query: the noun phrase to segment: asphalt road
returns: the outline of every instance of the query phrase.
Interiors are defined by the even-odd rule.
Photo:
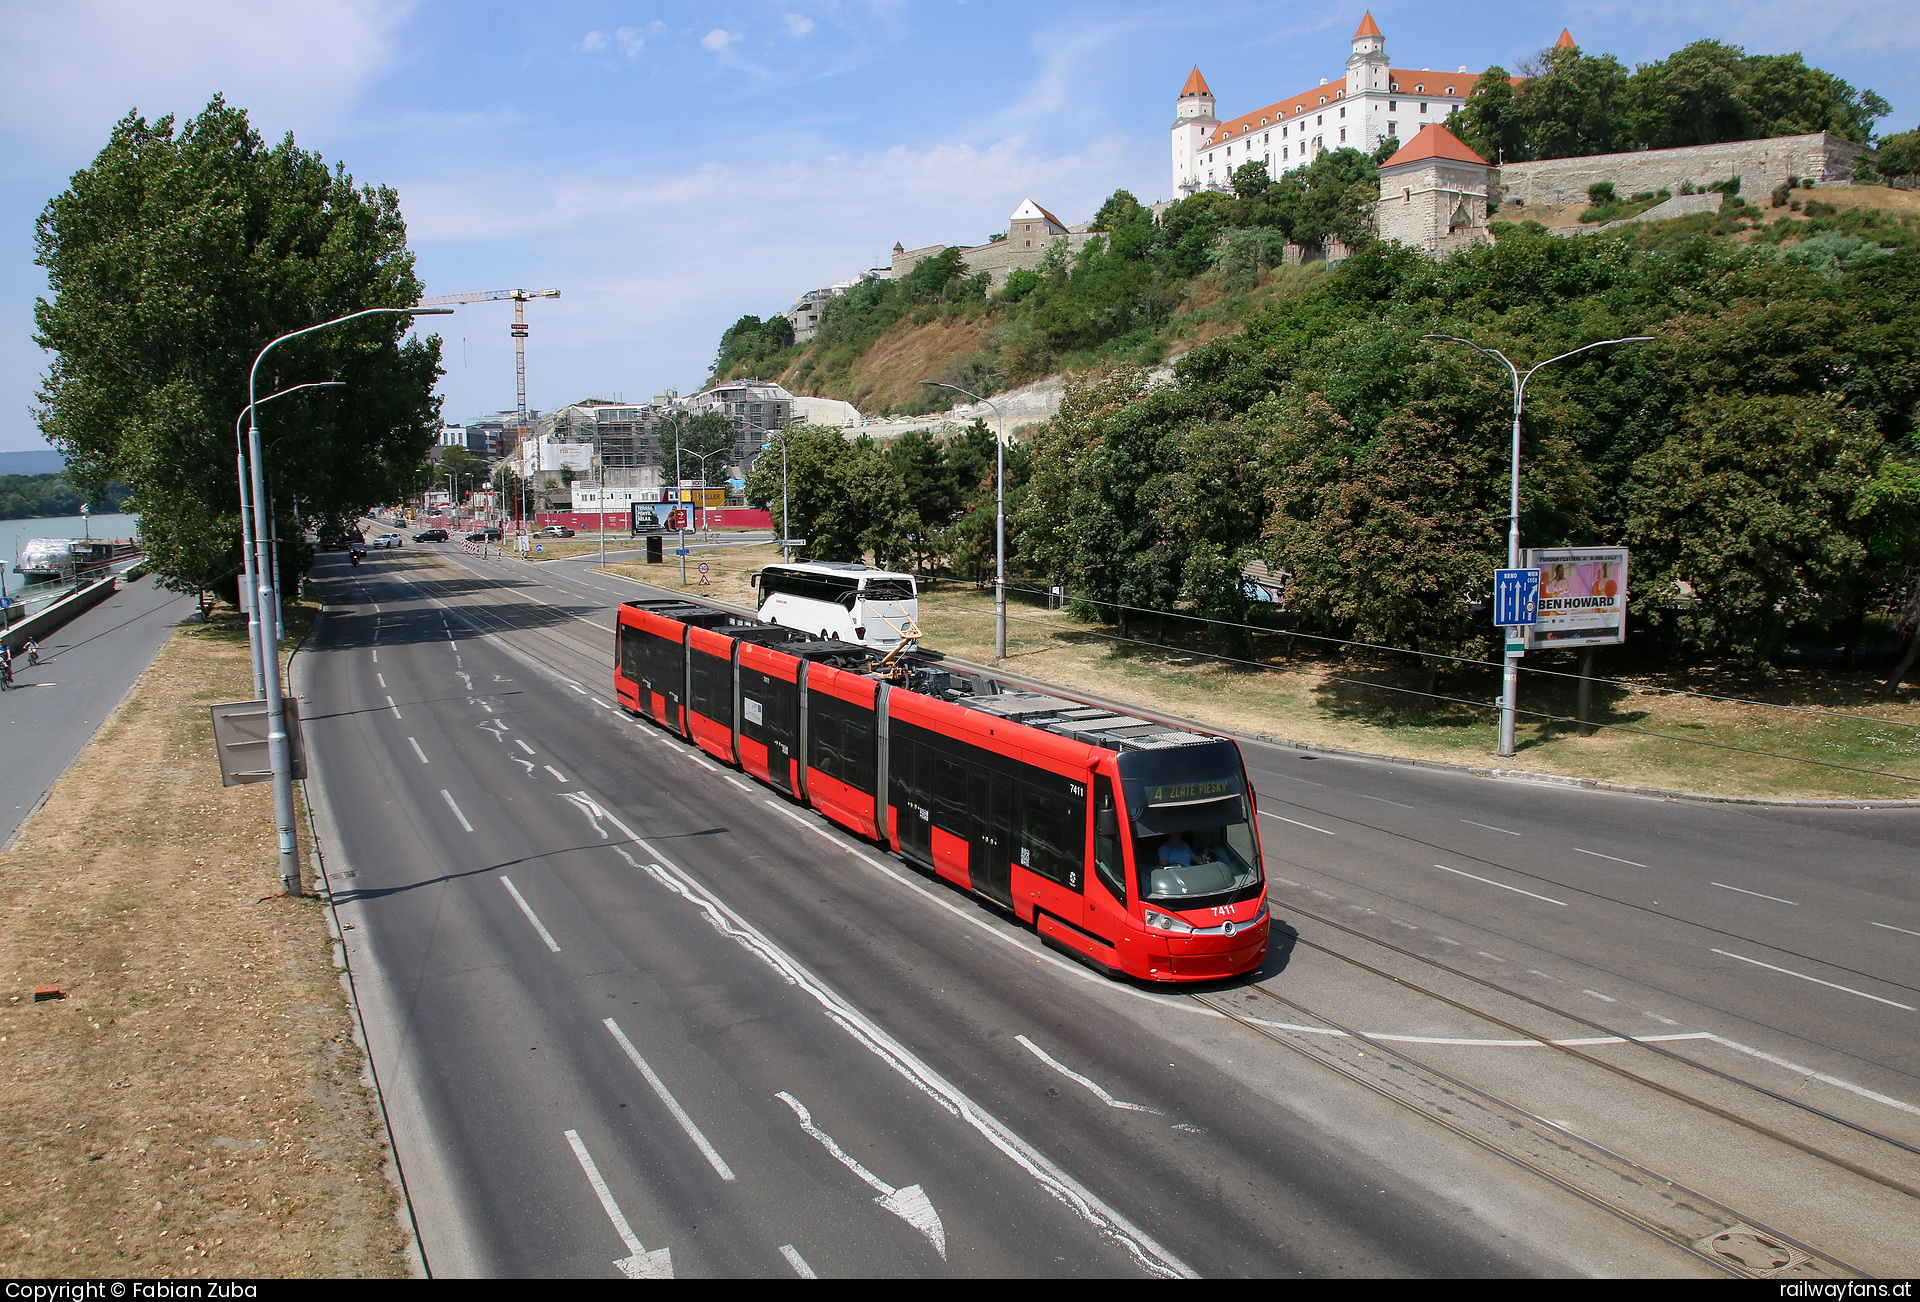
[[[677,1274],[1160,1274],[1463,1275],[1674,1272],[1692,1264],[1380,1101],[1249,1049],[1180,1000],[1092,978],[976,902],[926,880],[611,707],[609,604],[641,590],[572,561],[531,567],[415,548],[377,554],[355,572],[325,556],[316,572],[328,608],[302,672],[323,847],[426,1255],[436,1274],[581,1275],[671,1267]],[[1593,1009],[1611,1022],[1712,1029],[1715,1050],[1865,1113],[1917,1097],[1912,1028],[1920,907],[1907,871],[1920,811],[1792,811],[1654,801],[1249,746],[1276,908],[1324,909],[1407,948]],[[1264,980],[1335,988],[1282,953]],[[1397,1005],[1375,999],[1353,1011],[1390,1022]]]
[[[0,764],[0,848],[10,843],[16,831],[151,662],[175,625],[191,611],[191,597],[160,589],[150,577],[136,581],[40,641],[41,665],[28,668],[23,657],[16,663],[15,690],[0,694],[0,718],[5,720],[5,762]]]

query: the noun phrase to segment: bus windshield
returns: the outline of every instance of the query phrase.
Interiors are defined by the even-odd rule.
[[[1132,832],[1142,900],[1180,909],[1195,909],[1223,903],[1262,883],[1262,874],[1237,755],[1230,771],[1217,766],[1221,757],[1203,752],[1211,762],[1178,763],[1173,756],[1152,756],[1153,764],[1128,765],[1125,760],[1149,760],[1148,755],[1123,756],[1123,786]],[[1129,767],[1151,768],[1139,776],[1125,776]]]
[[[889,602],[904,603],[915,599],[914,585],[912,579],[884,578],[867,579],[860,592],[861,599],[871,602]]]

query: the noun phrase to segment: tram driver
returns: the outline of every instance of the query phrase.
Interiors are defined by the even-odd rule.
[[[1182,832],[1176,830],[1169,833],[1158,849],[1157,855],[1159,864],[1170,866],[1191,866],[1196,863],[1210,863],[1214,860],[1204,847],[1197,850],[1187,843]]]

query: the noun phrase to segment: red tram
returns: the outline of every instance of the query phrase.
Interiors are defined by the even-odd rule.
[[[1009,908],[1048,941],[1113,974],[1157,981],[1215,980],[1257,968],[1266,953],[1269,917],[1251,787],[1235,742],[958,672],[917,657],[883,668],[876,653],[691,602],[631,601],[619,607],[615,683],[619,703],[855,833],[879,842],[958,886]]]

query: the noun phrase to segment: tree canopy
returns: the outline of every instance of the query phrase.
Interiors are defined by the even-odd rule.
[[[69,480],[89,497],[117,477],[135,492],[154,569],[178,587],[212,587],[239,569],[239,533],[233,423],[247,402],[248,370],[261,347],[282,334],[366,308],[410,306],[421,294],[395,192],[385,187],[357,187],[343,165],[329,165],[288,138],[268,149],[242,112],[216,97],[200,115],[179,126],[168,116],[151,123],[132,113],[116,124],[106,148],[43,210],[36,227],[37,262],[46,269],[52,296],[35,304],[35,341],[53,354],[37,413],[41,430],[67,457]],[[340,380],[346,388],[308,391],[259,409],[270,481],[283,538],[299,536],[291,516],[343,519],[411,490],[438,427],[439,340],[411,338],[406,317],[380,315],[282,344],[261,368],[260,396],[306,381]]]

